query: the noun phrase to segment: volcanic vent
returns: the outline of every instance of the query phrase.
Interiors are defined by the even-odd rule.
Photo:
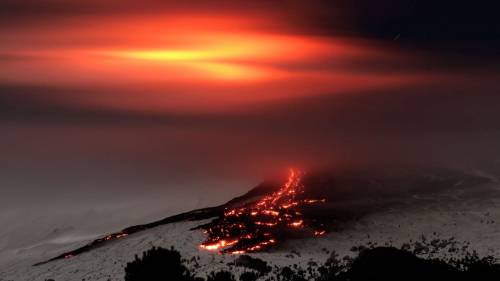
[[[304,187],[302,183],[303,172],[291,169],[287,180],[278,190],[256,202],[249,203],[240,207],[225,209],[223,216],[202,227],[208,236],[205,242],[199,246],[204,249],[219,251],[223,253],[231,253],[235,254],[256,251],[269,247],[279,241],[281,237],[288,237],[292,235],[321,235],[325,233],[323,225],[305,217],[300,211],[306,205],[322,203],[326,199],[310,199],[304,198]]]

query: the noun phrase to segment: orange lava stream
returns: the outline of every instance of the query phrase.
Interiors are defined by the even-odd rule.
[[[303,229],[307,226],[302,214],[296,209],[305,204],[312,204],[324,202],[324,200],[311,199],[301,200],[297,197],[304,192],[302,183],[301,182],[303,173],[292,169],[291,168],[288,179],[278,191],[264,197],[255,203],[242,207],[231,209],[227,209],[224,213],[223,217],[214,221],[205,227],[205,232],[208,236],[207,240],[200,245],[201,248],[207,250],[216,250],[225,253],[238,254],[261,250],[277,243],[278,238],[283,231],[287,231],[295,229]],[[314,230],[312,234],[316,236],[325,234],[325,230]]]

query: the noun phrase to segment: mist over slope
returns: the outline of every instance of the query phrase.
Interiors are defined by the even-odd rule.
[[[309,259],[320,260],[328,257],[324,249],[333,249],[343,254],[348,254],[353,246],[371,243],[398,245],[421,239],[422,235],[442,239],[454,238],[458,241],[467,241],[471,248],[485,255],[496,255],[495,250],[500,243],[495,237],[500,231],[496,223],[500,218],[500,185],[492,175],[487,176],[476,171],[467,173],[443,169],[399,169],[395,170],[368,170],[310,173],[303,179],[309,195],[320,195],[326,198],[326,203],[304,211],[306,216],[320,218],[329,224],[328,233],[321,237],[306,237],[281,240],[279,244],[263,252],[250,253],[277,264],[286,265],[290,260],[289,256],[294,252],[300,252],[300,261],[306,263]],[[15,263],[3,263],[0,277],[18,280],[36,280],[41,276],[67,280],[79,280],[85,276],[86,280],[121,280],[123,264],[152,245],[167,247],[174,246],[188,257],[200,256],[198,272],[202,274],[217,268],[234,259],[234,255],[224,255],[200,249],[200,245],[206,237],[197,226],[211,222],[210,216],[219,217],[227,206],[234,207],[255,200],[277,188],[280,183],[267,182],[251,190],[246,194],[215,209],[201,217],[192,216],[196,211],[176,222],[166,219],[150,225],[133,227],[141,230],[125,237],[96,247],[71,258],[59,260],[33,267],[34,263],[52,258],[66,251],[70,251],[91,241],[87,239],[77,243],[68,243],[61,247],[36,253],[33,249],[26,249]]]

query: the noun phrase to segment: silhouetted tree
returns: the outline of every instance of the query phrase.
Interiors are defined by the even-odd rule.
[[[125,271],[125,281],[165,281],[169,280],[182,281],[189,281],[200,280],[194,278],[182,262],[180,253],[172,248],[170,249],[159,248],[153,247],[153,248],[143,253],[142,258],[139,258],[136,254],[135,260],[127,264]]]
[[[279,281],[307,281],[307,280],[304,276],[304,272],[300,271],[295,271],[290,268],[290,267],[287,266],[280,269],[282,270],[280,271],[278,276],[277,276]]]
[[[318,270],[305,271],[295,264],[289,267],[276,267],[273,271],[277,276],[269,276],[264,280],[281,281],[378,281],[391,281],[452,280],[456,281],[495,280],[500,280],[500,265],[496,263],[497,259],[490,257],[480,259],[475,253],[467,255],[463,258],[446,261],[438,259],[426,259],[418,257],[411,251],[387,247],[377,247],[375,248],[363,248],[357,258],[339,260],[338,255],[333,252],[325,264],[318,267],[312,264]],[[172,249],[154,248],[143,253],[141,258],[136,256],[134,261],[128,263],[125,269],[125,281],[204,281],[203,279],[194,277],[182,262],[181,256],[178,251]],[[247,256],[243,256],[232,265],[243,266],[255,270],[242,273],[239,277],[239,281],[255,281],[265,275],[259,269],[266,273],[270,268],[265,261]],[[228,271],[211,272],[205,281],[236,281],[232,273]]]
[[[260,275],[264,275],[270,272],[272,268],[268,265],[266,261],[263,260],[258,258],[254,258],[248,255],[240,255],[232,264],[232,265],[249,268],[259,272]]]
[[[227,271],[220,271],[218,272],[211,272],[207,278],[207,281],[235,281],[233,274]]]
[[[249,271],[248,271],[241,274],[239,280],[242,281],[256,281],[259,277],[259,275],[257,273]]]

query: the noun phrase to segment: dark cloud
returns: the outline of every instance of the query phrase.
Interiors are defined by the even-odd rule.
[[[419,39],[442,40],[500,39],[500,24],[496,19],[496,11],[500,8],[499,3],[480,1],[482,3],[467,1],[455,1],[405,0],[401,1],[395,0],[374,1],[358,0],[353,1],[341,0],[334,1],[316,1],[312,4],[304,7],[306,13],[298,13],[297,17],[302,18],[302,22],[313,30],[327,34],[344,33],[378,38],[399,39]]]
[[[28,0],[23,1],[5,0],[0,3],[0,17],[3,22],[36,22],[40,20],[85,15],[107,15],[149,13],[165,13],[170,14],[185,11],[203,13],[246,13],[244,12],[271,14],[299,30],[309,33],[328,35],[342,35],[404,40],[500,40],[500,25],[496,13],[500,7],[495,1],[470,1],[392,0],[375,1],[365,0],[324,0],[302,1],[295,0],[281,1],[185,1],[159,1],[155,0],[139,1],[96,1]]]
[[[70,124],[114,124],[147,123],[170,124],[173,117],[167,114],[158,114],[143,112],[133,112],[122,110],[116,110],[95,106],[82,105],[76,102],[69,102],[73,99],[78,99],[79,96],[88,94],[99,95],[99,89],[89,90],[74,88],[62,88],[43,86],[15,85],[9,84],[0,84],[0,122],[18,122]]]
[[[3,63],[7,62],[11,62],[26,61],[39,59],[35,56],[28,55],[22,54],[12,54],[6,53],[4,54],[0,53],[0,62],[4,62]]]
[[[364,132],[368,134],[424,134],[437,132],[446,133],[466,133],[500,131],[500,126],[496,120],[497,110],[500,103],[500,96],[496,93],[500,88],[493,84],[493,80],[483,80],[484,86],[465,85],[458,81],[453,85],[434,85],[403,87],[396,89],[375,90],[362,92],[354,92],[301,98],[278,104],[269,104],[260,109],[254,108],[253,113],[249,115],[245,128],[260,127],[276,132],[281,130],[292,131],[298,128],[308,132],[317,131],[340,135],[356,132]],[[229,118],[234,121],[239,118]]]
[[[145,13],[165,13],[169,14],[185,11],[203,13],[245,12],[271,14],[304,32],[327,35],[343,35],[390,39],[409,40],[425,39],[430,40],[500,40],[500,26],[496,12],[500,7],[495,1],[471,1],[391,0],[376,1],[364,0],[324,0],[302,1],[295,0],[281,1],[197,1],[159,1],[155,0],[139,1],[96,1],[28,0],[23,1],[5,0],[0,3],[0,16],[3,22],[13,21],[36,22],[40,20],[83,15],[107,15]]]
[[[8,0],[0,2],[0,14],[3,21],[26,22],[36,22],[40,20],[48,20],[56,18],[79,16],[111,16],[115,15],[164,13],[171,14],[188,11],[193,13],[208,12],[214,13],[239,11],[243,12],[248,11],[264,11],[278,7],[281,5],[267,1],[245,1],[215,0],[217,1],[203,0],[171,1],[151,0],[140,1],[126,0],[117,0],[101,1],[97,0],[79,1],[49,0],[26,0],[22,1]]]
[[[167,166],[181,174],[186,174],[192,165],[191,161],[197,162],[199,169],[213,165],[227,168],[229,162],[235,170],[244,171],[246,164],[255,168],[261,162],[273,162],[276,167],[284,163],[323,163],[334,159],[339,162],[353,158],[360,162],[400,161],[415,162],[440,159],[467,160],[460,153],[471,150],[470,146],[482,141],[489,142],[490,146],[476,147],[475,157],[483,158],[497,147],[491,144],[499,139],[500,127],[497,121],[500,88],[493,76],[455,76],[451,79],[441,79],[439,83],[391,89],[329,94],[268,102],[243,108],[237,112],[176,114],[167,113],[159,115],[143,112],[124,111],[60,102],[60,97],[78,93],[83,90],[3,85],[0,92],[0,120],[15,126],[44,126],[57,124],[62,132],[74,126],[103,127],[124,126],[124,139],[136,139],[135,148],[129,147],[119,153],[141,155],[141,161],[163,163],[148,165],[147,170],[157,170]],[[185,142],[172,144],[165,132],[173,132],[177,137],[184,135]],[[148,137],[142,140],[140,133],[144,127],[153,128],[147,131]],[[106,136],[104,143],[113,142],[114,136]],[[180,149],[174,151],[164,148],[169,144]],[[144,149],[157,151],[154,155],[149,153],[142,154]],[[395,151],[393,155],[386,155],[386,151]],[[203,161],[194,160],[204,154]],[[107,134],[98,131],[96,137]],[[153,145],[148,139],[158,139]],[[168,159],[176,159],[176,163],[170,163]]]

